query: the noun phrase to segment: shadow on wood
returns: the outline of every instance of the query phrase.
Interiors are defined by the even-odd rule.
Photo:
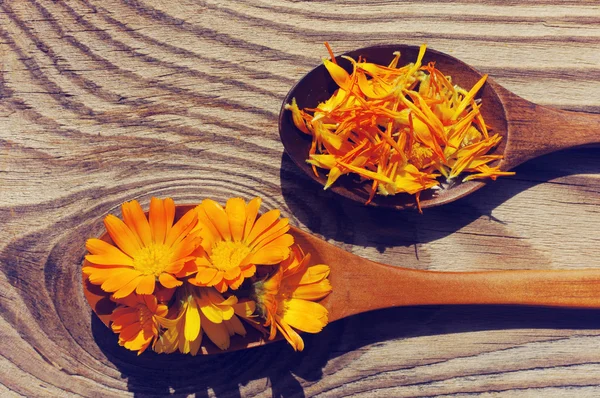
[[[564,329],[575,330],[600,329],[600,310],[576,310],[502,306],[426,306],[386,309],[358,315],[330,324],[318,335],[303,335],[307,345],[305,351],[296,353],[284,342],[256,348],[213,356],[192,356],[178,354],[160,355],[148,351],[139,356],[117,345],[117,337],[93,314],[91,321],[91,328],[96,342],[108,360],[112,362],[128,381],[128,389],[137,397],[173,394],[194,394],[198,397],[209,396],[210,390],[218,397],[241,397],[239,388],[259,379],[267,378],[274,397],[305,397],[303,389],[297,378],[315,382],[323,377],[322,369],[332,359],[341,357],[338,367],[343,367],[345,362],[355,360],[366,353],[370,346],[376,346],[390,340],[409,340],[414,337],[514,329]],[[414,358],[418,363],[421,358]]]
[[[91,320],[92,333],[99,347],[109,361],[113,363],[127,380],[128,390],[138,397],[174,394],[194,394],[198,397],[208,396],[211,390],[217,397],[240,397],[239,387],[255,380],[268,378],[274,397],[303,396],[303,388],[293,374],[297,374],[306,379],[318,380],[322,375],[320,370],[328,356],[326,351],[321,354],[321,361],[310,348],[306,353],[295,354],[291,347],[282,342],[252,349],[207,356],[199,355],[194,357],[177,353],[160,355],[148,350],[139,356],[135,352],[129,351],[118,345],[116,335],[93,314]],[[312,369],[308,374],[301,369]]]
[[[493,217],[492,213],[494,209],[514,196],[539,184],[566,176],[578,174],[596,174],[600,172],[600,149],[588,147],[562,151],[543,156],[528,162],[516,168],[517,176],[501,178],[496,181],[491,181],[483,188],[464,198],[452,203],[434,208],[425,209],[422,215],[413,210],[397,210],[363,206],[329,191],[324,191],[320,185],[307,177],[295,165],[286,153],[282,155],[280,177],[283,197],[292,214],[311,232],[340,243],[377,248],[381,253],[389,247],[414,245],[438,240],[457,231],[481,217],[487,217],[493,221],[502,222]],[[572,188],[577,189],[577,184],[573,183]],[[570,198],[566,197],[563,201],[568,202]]]
[[[59,367],[58,374],[85,374],[90,371],[90,377],[114,379],[114,367],[127,379],[127,388],[138,396],[163,395],[172,392],[208,396],[210,390],[218,396],[240,396],[240,386],[246,386],[245,391],[254,387],[257,380],[268,379],[274,396],[303,396],[303,386],[322,379],[324,366],[340,369],[369,351],[369,347],[387,342],[401,343],[417,337],[516,329],[553,329],[590,330],[593,336],[600,327],[599,311],[504,307],[414,307],[385,310],[364,314],[333,323],[318,335],[305,335],[306,351],[295,354],[287,344],[280,343],[249,350],[208,357],[191,357],[180,355],[159,355],[149,352],[139,356],[117,345],[117,337],[94,316],[90,319],[89,308],[80,290],[81,265],[85,237],[99,233],[89,228],[99,228],[98,215],[106,213],[107,209],[92,208],[83,213],[74,213],[62,221],[13,241],[0,254],[1,269],[12,287],[11,302],[19,295],[22,306],[7,307],[8,300],[0,301],[0,308],[7,327],[18,332],[22,341],[27,341],[39,355],[28,359],[35,370]],[[545,157],[529,164],[544,181],[561,175],[556,170],[557,161],[565,162],[561,169],[563,175],[580,173],[585,168],[596,169],[597,150],[579,150]],[[523,179],[507,181],[503,184],[514,185],[516,180],[525,190],[539,182]],[[319,206],[341,207],[330,199]],[[56,230],[63,231],[56,242],[48,237],[56,235]],[[390,217],[405,217],[407,213],[389,213]],[[507,198],[512,194],[495,188]],[[47,253],[47,258],[40,261],[40,253]],[[474,195],[484,195],[486,188]],[[460,209],[461,203],[449,205]],[[22,351],[15,349],[15,355],[22,355]],[[11,354],[11,347],[7,346],[7,355]],[[520,191],[518,186],[512,189],[515,193]],[[561,338],[556,332],[552,338]],[[262,384],[257,390],[265,390]]]

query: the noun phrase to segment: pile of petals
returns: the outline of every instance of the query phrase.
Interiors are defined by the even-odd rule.
[[[427,46],[422,46],[415,62],[399,67],[400,52],[395,52],[393,60],[387,65],[372,64],[361,58],[357,60],[344,56],[352,65],[352,74],[338,65],[330,48],[326,43],[332,60],[323,59],[324,65],[339,88],[326,101],[311,109],[299,109],[295,99],[285,107],[291,111],[293,122],[300,131],[313,137],[307,162],[311,164],[314,172],[318,177],[317,167],[329,170],[325,190],[342,175],[352,173],[372,182],[368,204],[376,194],[391,195],[399,193],[415,194],[418,204],[421,191],[440,186],[441,176],[450,183],[463,172],[472,172],[461,181],[488,177],[494,179],[498,176],[515,174],[501,171],[490,164],[503,156],[486,154],[501,141],[501,136],[489,132],[480,112],[481,102],[474,98],[487,79],[486,74],[468,91],[452,83],[452,79],[436,69],[435,63],[421,64]]]
[[[203,344],[203,335],[222,350],[229,349],[231,336],[247,334],[243,321],[260,330],[272,340],[279,331],[296,350],[303,350],[304,343],[297,331],[317,333],[328,323],[328,311],[318,302],[332,291],[328,278],[330,268],[326,265],[309,265],[310,254],[304,254],[289,233],[288,219],[280,217],[279,210],[270,210],[259,217],[260,197],[247,202],[240,198],[229,199],[224,207],[209,198],[176,221],[174,200],[151,198],[148,218],[136,200],[122,204],[122,219],[109,214],[104,221],[111,242],[90,238],[85,245],[88,251],[83,271],[89,282],[100,287],[117,304],[110,318],[112,330],[119,335],[119,344],[140,354],[149,347],[159,353],[181,352],[196,355]]]

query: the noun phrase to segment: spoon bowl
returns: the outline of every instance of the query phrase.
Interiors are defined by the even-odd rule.
[[[295,227],[291,227],[290,232],[306,254],[311,253],[311,264],[328,264],[331,270],[329,279],[334,291],[320,302],[328,309],[330,322],[356,314],[389,307],[424,305],[495,305],[499,304],[578,308],[600,308],[600,269],[564,270],[533,270],[466,272],[443,272],[415,270],[376,263],[345,251]],[[93,311],[107,327],[110,323],[110,316],[116,304],[109,299],[110,294],[101,290],[99,286],[92,285],[83,274],[84,294]],[[258,331],[247,325],[248,334],[244,337],[232,336],[230,348],[226,352],[255,347],[282,340],[281,334],[271,341]],[[204,338],[199,354],[215,354],[223,352]],[[176,207],[176,221],[196,205],[181,205]],[[113,243],[106,232],[100,239]]]
[[[515,95],[488,78],[477,96],[482,102],[481,113],[491,131],[504,138],[489,154],[502,154],[506,157],[499,163],[501,170],[507,171],[532,158],[560,149],[600,142],[600,115],[561,111],[536,105]],[[312,179],[324,186],[327,180],[326,170],[319,170],[319,176],[315,176],[307,161],[312,138],[298,130],[292,121],[291,112],[285,110],[285,104],[289,104],[295,98],[300,109],[316,107],[320,103],[326,101],[338,88],[322,63],[309,72],[293,86],[285,98],[279,115],[279,133],[286,152],[295,164]],[[400,65],[415,61],[420,47],[405,45],[378,45],[351,51],[336,57],[337,63],[349,72],[353,71],[351,64],[343,55],[356,59],[360,56],[370,62],[387,65],[392,60],[394,51],[401,51]],[[482,73],[458,59],[438,51],[427,49],[422,63],[435,62],[437,69],[452,77],[453,84],[469,89],[482,77]],[[423,191],[420,199],[421,207],[426,208],[449,203],[476,191],[485,185],[486,181],[470,181],[465,183],[456,182],[450,186],[443,185],[440,190]],[[329,189],[344,197],[364,204],[368,200],[371,184],[368,180],[361,182],[351,174],[339,178]],[[416,208],[415,195],[397,194],[392,196],[375,195],[369,205],[397,209]]]

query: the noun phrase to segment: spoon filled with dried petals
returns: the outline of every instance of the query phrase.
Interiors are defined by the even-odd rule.
[[[97,316],[119,336],[119,344],[140,354],[147,348],[162,353],[211,354],[260,346],[286,338],[295,350],[303,350],[304,344],[299,331],[317,333],[328,323],[356,314],[389,307],[424,305],[514,305],[600,309],[600,269],[487,271],[483,272],[443,272],[415,270],[376,263],[347,252],[288,224],[288,219],[279,219],[279,211],[272,210],[256,218],[261,199],[255,198],[247,204],[240,198],[229,199],[225,208],[207,199],[198,206],[187,205],[175,206],[173,201],[152,199],[148,220],[136,201],[123,204],[124,222],[110,215],[104,220],[108,230],[100,239],[90,239],[86,245],[89,252],[83,266],[83,293]]]
[[[376,206],[400,209],[433,207],[457,200],[483,187],[486,180],[513,174],[510,170],[528,160],[558,150],[600,142],[600,115],[559,110],[534,104],[510,92],[462,61],[440,52],[407,45],[385,45],[362,48],[336,57],[326,43],[331,58],[305,75],[290,91],[284,100],[279,119],[280,137],[287,153],[295,164],[321,185],[351,200]]]

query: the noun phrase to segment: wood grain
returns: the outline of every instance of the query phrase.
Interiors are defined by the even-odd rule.
[[[146,204],[151,196],[171,196],[179,203],[195,203],[208,196],[222,202],[230,196],[264,197],[264,208],[279,208],[298,227],[323,237],[338,246],[372,260],[419,269],[442,270],[543,269],[600,267],[600,166],[598,149],[586,148],[552,154],[519,166],[516,177],[501,179],[459,202],[419,214],[362,208],[323,191],[300,172],[284,154],[276,132],[280,102],[294,82],[326,55],[322,42],[328,39],[337,53],[378,43],[422,44],[453,55],[493,77],[499,84],[530,101],[563,109],[600,113],[600,8],[596,1],[533,0],[526,2],[490,0],[399,1],[230,1],[88,0],[72,1],[7,0],[0,2],[0,396],[160,396],[165,394],[227,397],[246,396],[508,396],[597,396],[600,392],[600,319],[598,312],[505,307],[414,307],[373,312],[330,324],[320,335],[306,337],[306,351],[296,355],[284,343],[205,359],[145,354],[139,357],[117,346],[115,336],[92,316],[79,284],[85,238],[102,234],[102,218],[126,200],[137,199]]]

